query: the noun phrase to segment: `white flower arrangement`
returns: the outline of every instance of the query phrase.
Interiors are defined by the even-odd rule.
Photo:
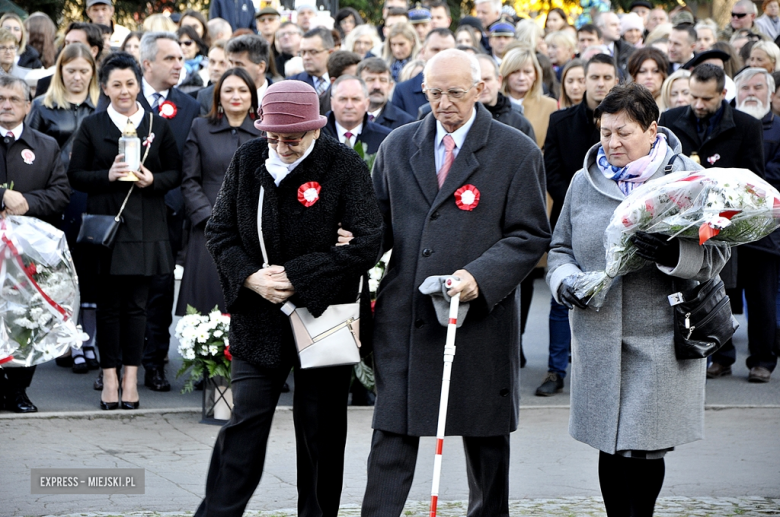
[[[217,306],[207,315],[201,315],[194,307],[188,306],[187,313],[177,324],[175,334],[179,342],[178,351],[184,360],[182,366],[178,372],[177,377],[190,370],[190,378],[186,381],[182,393],[192,391],[194,382],[205,376],[211,377],[220,376],[230,380],[230,363],[232,357],[229,351],[229,337],[230,316],[219,312]]]

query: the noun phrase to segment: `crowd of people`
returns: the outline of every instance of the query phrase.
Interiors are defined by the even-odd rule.
[[[329,306],[369,295],[359,280],[384,252],[394,250],[376,299],[373,325],[364,326],[364,350],[373,350],[377,387],[374,427],[363,516],[399,516],[411,485],[420,436],[434,436],[441,374],[444,333],[430,299],[417,288],[429,276],[453,275],[461,281],[448,292],[470,306],[453,372],[447,433],[464,437],[470,489],[469,516],[508,516],[509,433],[517,428],[522,344],[535,282],[546,273],[550,289],[548,370],[535,395],[555,396],[572,370],[571,435],[599,450],[599,477],[608,515],[650,516],[664,480],[664,455],[676,446],[702,438],[704,381],[730,375],[737,354],[730,341],[708,361],[674,359],[671,312],[663,309],[675,279],[693,284],[720,275],[730,292],[734,312],[747,309],[750,382],[769,383],[778,355],[780,237],[776,233],[732,252],[639,233],[643,257],[657,265],[626,276],[600,311],[589,310],[572,288],[572,274],[604,268],[603,231],[615,208],[635,186],[674,170],[744,167],[780,188],[780,2],[763,0],[761,17],[752,0],[737,0],[725,27],[680,5],[669,12],[640,0],[619,14],[600,4],[575,18],[558,7],[533,19],[498,0],[475,0],[474,15],[453,20],[448,2],[434,0],[411,7],[406,0],[384,0],[381,23],[372,26],[356,9],[343,8],[332,16],[305,2],[292,11],[253,7],[252,0],[213,0],[209,12],[150,13],[135,31],[117,24],[112,0],[86,0],[85,19],[58,26],[44,13],[0,16],[0,194],[3,215],[37,216],[65,231],[79,276],[81,326],[90,339],[56,361],[79,375],[100,368],[96,383],[102,410],[139,408],[138,366],[148,390],[170,391],[166,372],[172,317],[193,308],[230,313],[234,413],[217,438],[203,502],[196,515],[240,515],[260,480],[274,406],[294,369],[300,515],[336,516],[340,502],[350,368],[299,369],[289,323],[277,306],[291,299],[317,316]],[[4,409],[21,413],[38,411],[26,393],[36,368],[0,368]],[[124,214],[112,248],[76,244],[83,213],[112,215]],[[143,141],[143,161],[132,171],[116,143],[129,129]],[[183,267],[178,301],[173,300],[177,265]],[[316,184],[316,198],[304,200],[300,189]]]

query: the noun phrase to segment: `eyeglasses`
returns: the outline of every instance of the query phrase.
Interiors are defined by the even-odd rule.
[[[16,52],[17,48],[16,46],[0,46],[0,52]]]
[[[429,101],[437,101],[441,99],[442,95],[446,95],[450,100],[457,100],[462,98],[476,85],[472,85],[469,89],[454,89],[444,90],[433,88],[424,90],[426,97]]]
[[[188,47],[194,44],[195,42],[192,40],[188,40],[184,41],[181,41],[179,42],[180,44]]]
[[[267,135],[263,135],[269,146],[276,146],[280,143],[284,144],[288,147],[298,147],[302,142],[305,137],[308,133],[307,130],[300,138],[291,140],[271,138],[270,139]]]
[[[741,19],[747,16],[749,14],[747,13],[738,13],[732,12],[731,15],[732,18],[736,18]]]
[[[329,49],[314,49],[310,50],[302,50],[298,52],[298,56],[303,57],[307,55],[307,54],[310,55],[314,56],[323,52],[325,52]]]

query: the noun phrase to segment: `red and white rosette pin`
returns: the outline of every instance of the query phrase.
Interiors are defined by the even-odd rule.
[[[454,195],[456,203],[459,209],[466,211],[473,211],[478,206],[480,199],[480,191],[474,185],[466,184],[457,190]]]
[[[300,186],[298,190],[298,201],[306,207],[310,207],[318,201],[321,188],[320,184],[316,182],[307,182]]]
[[[167,119],[171,119],[175,117],[177,113],[177,108],[175,104],[169,100],[166,100],[159,105],[159,115],[163,118]]]
[[[33,163],[35,159],[35,155],[33,151],[29,149],[24,149],[21,153],[23,160],[26,164],[33,164]]]

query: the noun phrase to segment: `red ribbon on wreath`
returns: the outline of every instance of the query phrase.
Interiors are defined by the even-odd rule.
[[[159,112],[159,116],[166,119],[171,119],[175,117],[178,110],[175,104],[168,99],[160,104],[158,108]]]
[[[457,190],[454,195],[458,208],[465,211],[473,211],[478,206],[480,199],[480,191],[474,185],[466,184]]]
[[[307,182],[299,187],[297,197],[298,197],[298,201],[306,207],[310,207],[318,201],[321,188],[320,184],[317,182]]]

